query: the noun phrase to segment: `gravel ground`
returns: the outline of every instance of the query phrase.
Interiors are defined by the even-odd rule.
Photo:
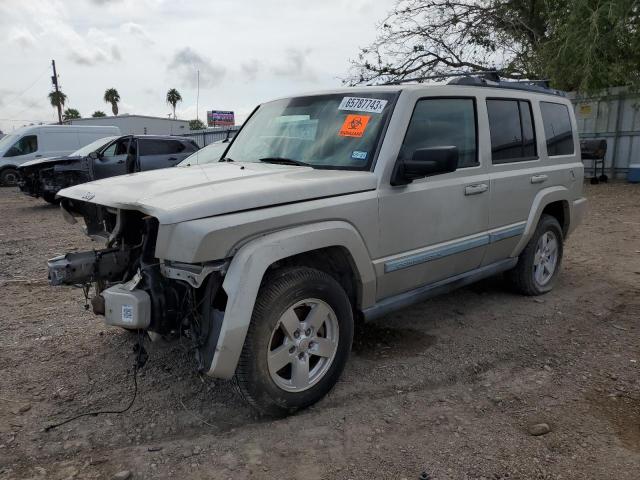
[[[141,478],[244,479],[248,478],[361,479],[417,479],[424,470],[434,479],[640,479],[640,187],[621,183],[586,187],[591,209],[587,220],[567,243],[562,276],[556,289],[545,297],[529,298],[511,294],[500,278],[491,279],[367,324],[357,335],[353,353],[342,379],[331,394],[313,408],[282,420],[259,419],[240,400],[229,383],[199,376],[184,344],[159,342],[148,345],[149,360],[138,376],[139,394],[132,408],[124,414],[88,416],[47,432],[44,427],[73,415],[96,409],[123,409],[133,396],[134,334],[108,327],[84,309],[84,297],[79,289],[48,287],[45,261],[58,253],[95,246],[75,227],[62,222],[58,209],[4,187],[0,194],[0,478],[66,479],[127,477]],[[533,425],[547,423],[550,432],[532,436]]]

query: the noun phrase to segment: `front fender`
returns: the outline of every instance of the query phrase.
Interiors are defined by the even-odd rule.
[[[522,251],[528,243],[536,228],[544,208],[552,202],[561,201],[566,202],[569,207],[570,190],[563,186],[552,186],[544,189],[538,192],[532,203],[524,232],[519,242],[514,249],[510,256],[517,257]],[[566,219],[571,225],[571,217]],[[567,208],[566,210],[569,215],[570,210]]]
[[[305,252],[328,247],[339,246],[347,249],[353,259],[361,285],[362,294],[360,309],[375,304],[376,277],[370,257],[361,236],[351,224],[341,221],[327,221],[297,227],[272,233],[246,243],[238,250],[231,262],[222,286],[228,297],[225,313],[212,362],[207,374],[220,378],[231,378],[235,371],[243,346],[262,279],[268,267],[276,261]]]

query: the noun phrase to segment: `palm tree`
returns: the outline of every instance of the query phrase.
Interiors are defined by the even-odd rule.
[[[99,117],[106,117],[106,114],[102,111],[95,111],[92,115],[92,117],[96,118]]]
[[[73,119],[77,119],[81,118],[81,116],[78,110],[73,108],[69,108],[65,110],[63,114],[63,118],[65,121]]]
[[[120,100],[120,96],[115,88],[110,88],[105,91],[103,99],[106,103],[110,103],[111,105],[114,116],[118,116],[118,103]]]
[[[173,115],[174,119],[176,118],[176,114],[175,112],[176,106],[178,102],[182,101],[182,98],[180,94],[175,88],[171,88],[167,93],[166,98],[167,103],[171,105],[173,110]]]
[[[59,91],[53,91],[48,94],[48,97],[52,106],[57,109],[59,120],[62,116],[61,112],[63,107],[66,103],[67,97],[63,92],[58,90]]]

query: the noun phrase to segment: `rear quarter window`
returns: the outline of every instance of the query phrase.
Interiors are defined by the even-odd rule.
[[[547,148],[547,152],[549,156],[569,155],[574,153],[573,131],[569,111],[567,105],[549,102],[540,102],[540,106]]]

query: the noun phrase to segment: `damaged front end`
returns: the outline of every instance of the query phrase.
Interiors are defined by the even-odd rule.
[[[65,158],[61,159],[49,159],[20,167],[20,171],[21,179],[18,184],[21,191],[27,195],[35,197],[41,197],[48,201],[53,201],[57,193],[61,190],[70,186],[87,182],[91,179],[90,176],[88,162],[86,158]]]
[[[155,258],[155,250],[159,224],[157,219],[137,211],[111,208],[85,202],[63,198],[61,206],[65,220],[74,224],[77,217],[84,217],[86,234],[107,243],[104,249],[70,253],[48,260],[49,279],[50,285],[71,285],[84,287],[86,297],[93,290],[90,302],[95,314],[104,315],[106,324],[133,330],[143,330],[168,338],[186,337],[192,339],[201,370],[206,370],[211,362],[209,351],[215,351],[215,343],[224,305],[218,305],[221,281],[227,266],[227,261],[212,262],[205,264],[184,264]]]

